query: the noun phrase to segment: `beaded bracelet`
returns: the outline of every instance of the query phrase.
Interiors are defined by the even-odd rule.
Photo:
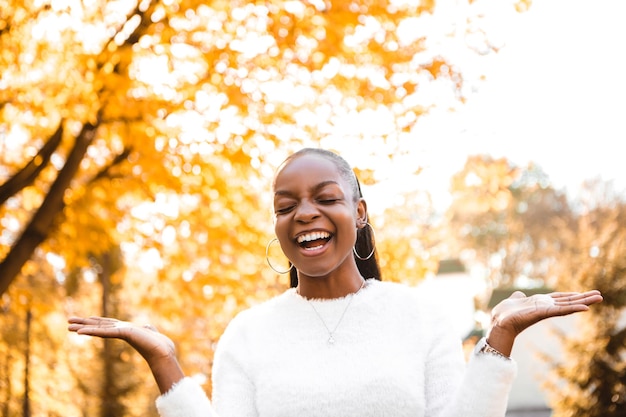
[[[482,339],[484,340],[484,344],[479,349],[477,352],[481,354],[488,354],[508,360],[510,360],[510,357],[502,353],[496,349],[489,345],[486,339]]]

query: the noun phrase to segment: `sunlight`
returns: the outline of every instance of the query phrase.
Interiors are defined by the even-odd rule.
[[[51,252],[47,252],[45,257],[46,257],[47,262],[56,269],[61,269],[65,268],[66,265],[65,260],[63,257]]]
[[[2,131],[1,133],[0,139],[2,139],[2,159],[9,163],[15,162],[21,160],[24,147],[31,138],[29,130],[21,124],[15,123],[10,126],[7,132]],[[26,150],[30,153],[37,151],[33,146],[28,146]]]
[[[139,253],[135,262],[135,263],[142,272],[147,273],[154,273],[163,268],[164,266],[163,260],[159,252],[156,248],[150,248],[145,251]]]

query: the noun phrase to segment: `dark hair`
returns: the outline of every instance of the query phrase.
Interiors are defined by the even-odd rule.
[[[369,259],[363,260],[355,256],[355,260],[360,274],[366,279],[374,278],[381,281],[381,274],[375,249],[375,242],[371,226],[367,226],[357,230],[357,237],[355,245],[355,249],[360,256],[365,258],[373,251],[374,253]],[[315,154],[323,157],[331,161],[335,164],[344,180],[351,186],[354,203],[358,202],[363,197],[360,184],[353,170],[344,158],[333,152],[319,148],[304,148],[289,156],[280,166],[284,166],[297,157],[309,154]],[[297,270],[293,267],[290,272],[290,286],[295,288],[298,284]]]

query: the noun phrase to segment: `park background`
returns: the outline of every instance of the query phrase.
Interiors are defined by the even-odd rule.
[[[601,289],[606,301],[574,324],[543,326],[513,353],[523,362],[531,383],[514,394],[510,413],[535,412],[555,416],[621,416],[626,406],[625,327],[622,317],[626,300],[626,215],[621,144],[625,137],[626,57],[623,1],[538,1],[213,1],[23,1],[1,0],[0,9],[0,413],[4,416],[153,416],[156,387],[139,356],[119,342],[94,340],[66,333],[66,318],[71,315],[105,315],[154,324],[176,342],[183,367],[209,390],[212,351],[225,325],[237,312],[284,290],[289,282],[265,266],[265,246],[272,236],[270,185],[273,171],[286,155],[303,146],[321,146],[339,151],[357,169],[370,208],[384,279],[436,287],[462,264],[462,297],[470,294],[470,311],[458,320],[468,347],[483,330],[491,304],[517,287],[527,291]],[[537,353],[519,350],[522,345],[537,348]]]

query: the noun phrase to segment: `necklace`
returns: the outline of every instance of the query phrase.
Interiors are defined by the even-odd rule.
[[[327,343],[332,345],[336,342],[334,337],[335,333],[342,321],[344,317],[354,298],[365,286],[366,281],[363,280],[360,287],[356,292],[352,293],[340,317],[332,331],[330,329],[320,314],[317,310],[312,302],[308,298],[307,300],[309,304],[325,328],[328,333]]]

